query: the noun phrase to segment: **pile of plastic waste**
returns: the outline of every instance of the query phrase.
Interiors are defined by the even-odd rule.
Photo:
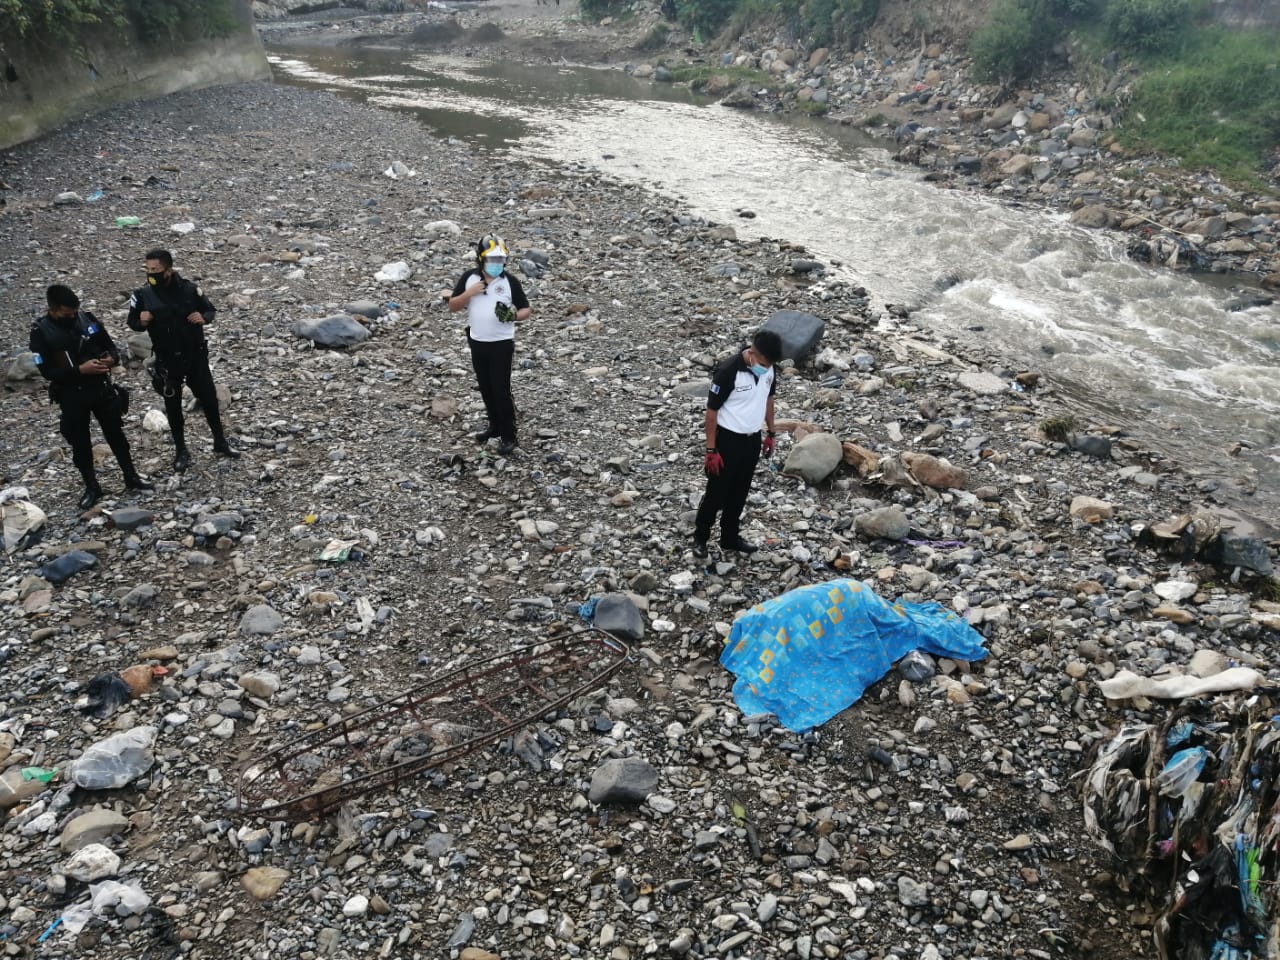
[[[1084,820],[1091,838],[1116,856],[1118,886],[1152,905],[1156,916],[1153,933],[1160,960],[1258,960],[1280,957],[1280,748],[1280,719],[1275,704],[1280,690],[1244,697],[1183,702],[1163,724],[1128,724],[1099,749],[1083,785]]]

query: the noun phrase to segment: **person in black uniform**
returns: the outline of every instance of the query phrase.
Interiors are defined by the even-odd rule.
[[[532,314],[529,302],[518,279],[506,271],[508,248],[500,237],[489,235],[476,244],[476,265],[463,273],[446,302],[450,312],[467,311],[467,335],[474,369],[488,417],[488,426],[474,436],[482,443],[494,437],[499,438],[499,454],[510,455],[516,447],[516,429],[515,410],[511,392],[511,371],[514,354],[515,322],[525,320]]]
[[[131,329],[148,332],[154,349],[153,386],[162,396],[175,448],[174,471],[180,473],[189,468],[191,460],[185,440],[182,388],[185,383],[202,407],[212,434],[214,452],[228,458],[238,458],[241,454],[228,443],[221,420],[216,392],[208,362],[208,346],[203,328],[214,321],[216,309],[196,284],[174,272],[171,252],[155,248],[144,255],[147,283],[132,294],[127,322]]]
[[[96,418],[107,442],[120,465],[127,489],[150,490],[154,486],[140,476],[134,466],[129,445],[123,429],[121,396],[111,384],[109,371],[119,364],[119,353],[113,341],[92,313],[79,310],[80,302],[73,290],[57,283],[46,290],[47,312],[31,327],[29,345],[41,374],[50,384],[50,398],[60,406],[59,430],[71,447],[73,462],[86,484],[78,506],[85,511],[104,495],[95,473],[90,435],[90,417]]]
[[[712,525],[720,514],[720,544],[723,549],[751,554],[759,547],[744,540],[740,533],[741,514],[749,494],[755,468],[761,455],[769,458],[774,450],[774,396],[776,385],[774,366],[783,354],[780,337],[773,331],[761,330],[756,332],[750,345],[715,369],[710,387],[704,421],[706,445],[704,468],[707,478],[707,487],[696,514],[693,552],[696,557],[705,559]],[[763,421],[768,434],[762,442],[760,430]]]

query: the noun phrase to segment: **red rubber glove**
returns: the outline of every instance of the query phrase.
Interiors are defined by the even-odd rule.
[[[705,456],[704,461],[704,471],[709,476],[718,476],[721,472],[724,466],[724,462],[722,456],[716,451],[708,451]]]
[[[768,434],[764,439],[762,445],[762,456],[769,459],[774,453],[776,442],[775,438],[772,434]]]

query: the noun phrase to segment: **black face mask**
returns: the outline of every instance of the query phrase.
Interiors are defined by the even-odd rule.
[[[64,328],[69,328],[74,325],[74,323],[78,315],[78,310],[77,313],[72,314],[69,316],[54,316],[50,314],[55,323]]]
[[[166,284],[168,280],[165,272],[152,273],[148,272],[146,275],[149,283],[153,286]]]

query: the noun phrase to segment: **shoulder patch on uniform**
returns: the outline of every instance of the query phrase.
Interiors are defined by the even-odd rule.
[[[136,293],[131,295],[129,304],[131,308],[135,308],[138,304],[137,297]]]
[[[202,295],[201,287],[197,284],[198,285],[194,285],[195,294],[198,296]]]
[[[713,382],[710,386],[710,392],[713,394],[719,394],[720,390],[720,386],[716,383]]]

